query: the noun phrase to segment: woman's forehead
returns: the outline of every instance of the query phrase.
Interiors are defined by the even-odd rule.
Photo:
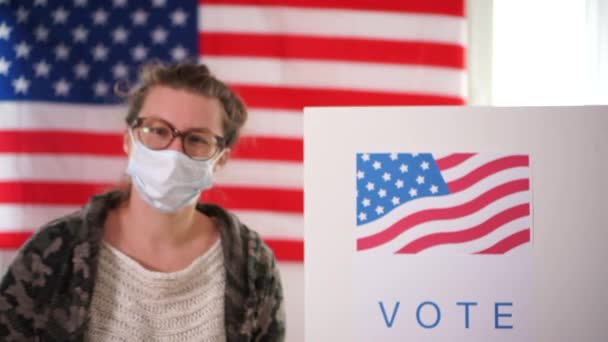
[[[218,99],[209,97],[186,90],[162,86],[154,86],[148,93],[141,109],[140,116],[153,116],[161,118],[169,122],[179,129],[196,128],[207,128],[218,133],[222,133],[222,114],[221,105]]]

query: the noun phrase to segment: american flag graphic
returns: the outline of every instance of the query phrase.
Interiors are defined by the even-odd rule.
[[[528,156],[484,153],[459,153],[438,155],[429,153],[358,153],[356,158],[357,210],[356,246],[358,251],[377,249],[399,254],[414,254],[430,250],[443,250],[449,253],[482,254],[503,254],[530,242],[531,231],[530,220],[530,172]]]
[[[94,194],[109,188],[119,180],[126,166],[126,157],[122,150],[125,108],[112,91],[118,81],[134,82],[139,65],[150,60],[172,61],[191,60],[204,62],[220,78],[232,86],[244,99],[250,110],[250,118],[241,141],[226,166],[217,176],[214,189],[204,193],[203,200],[222,204],[263,236],[280,260],[303,261],[303,229],[302,110],[304,106],[403,105],[464,104],[466,90],[464,0],[336,1],[308,0],[213,0],[204,1],[130,0],[93,1],[89,0],[0,0],[0,218],[0,249],[15,250],[42,224],[79,208]]]

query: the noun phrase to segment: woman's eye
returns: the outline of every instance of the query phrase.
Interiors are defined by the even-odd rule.
[[[168,136],[169,134],[169,130],[165,128],[161,127],[151,127],[147,130],[151,133],[161,136]]]
[[[194,135],[190,135],[187,139],[188,143],[195,144],[203,144],[207,145],[209,144],[208,139],[205,138],[205,137]]]

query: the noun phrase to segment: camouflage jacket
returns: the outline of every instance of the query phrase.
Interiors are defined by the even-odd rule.
[[[83,341],[89,319],[89,310],[96,277],[97,261],[104,223],[109,211],[120,203],[120,192],[111,192],[91,198],[90,202],[78,212],[48,223],[24,245],[4,276],[0,285],[0,341]],[[258,234],[248,228],[223,209],[214,205],[198,205],[197,209],[216,220],[219,224],[226,271],[225,314],[226,335],[228,341],[283,341],[285,332],[282,288],[273,253],[261,240]]]

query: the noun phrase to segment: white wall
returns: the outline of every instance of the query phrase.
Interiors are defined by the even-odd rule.
[[[467,44],[468,96],[468,104],[473,105],[491,105],[492,99],[492,62],[493,22],[493,0],[467,0],[467,33],[468,37]]]
[[[587,103],[587,95],[589,83],[586,65],[587,58],[586,41],[586,4],[584,0],[494,0],[493,53],[493,75],[492,84],[494,105],[578,105]]]
[[[602,0],[587,0],[587,52],[588,50],[587,70],[590,80],[590,87],[588,95],[589,103],[598,104],[608,104],[608,1]]]
[[[608,104],[608,1],[602,0],[468,0],[469,38],[468,54],[469,86],[469,105],[526,106]]]

